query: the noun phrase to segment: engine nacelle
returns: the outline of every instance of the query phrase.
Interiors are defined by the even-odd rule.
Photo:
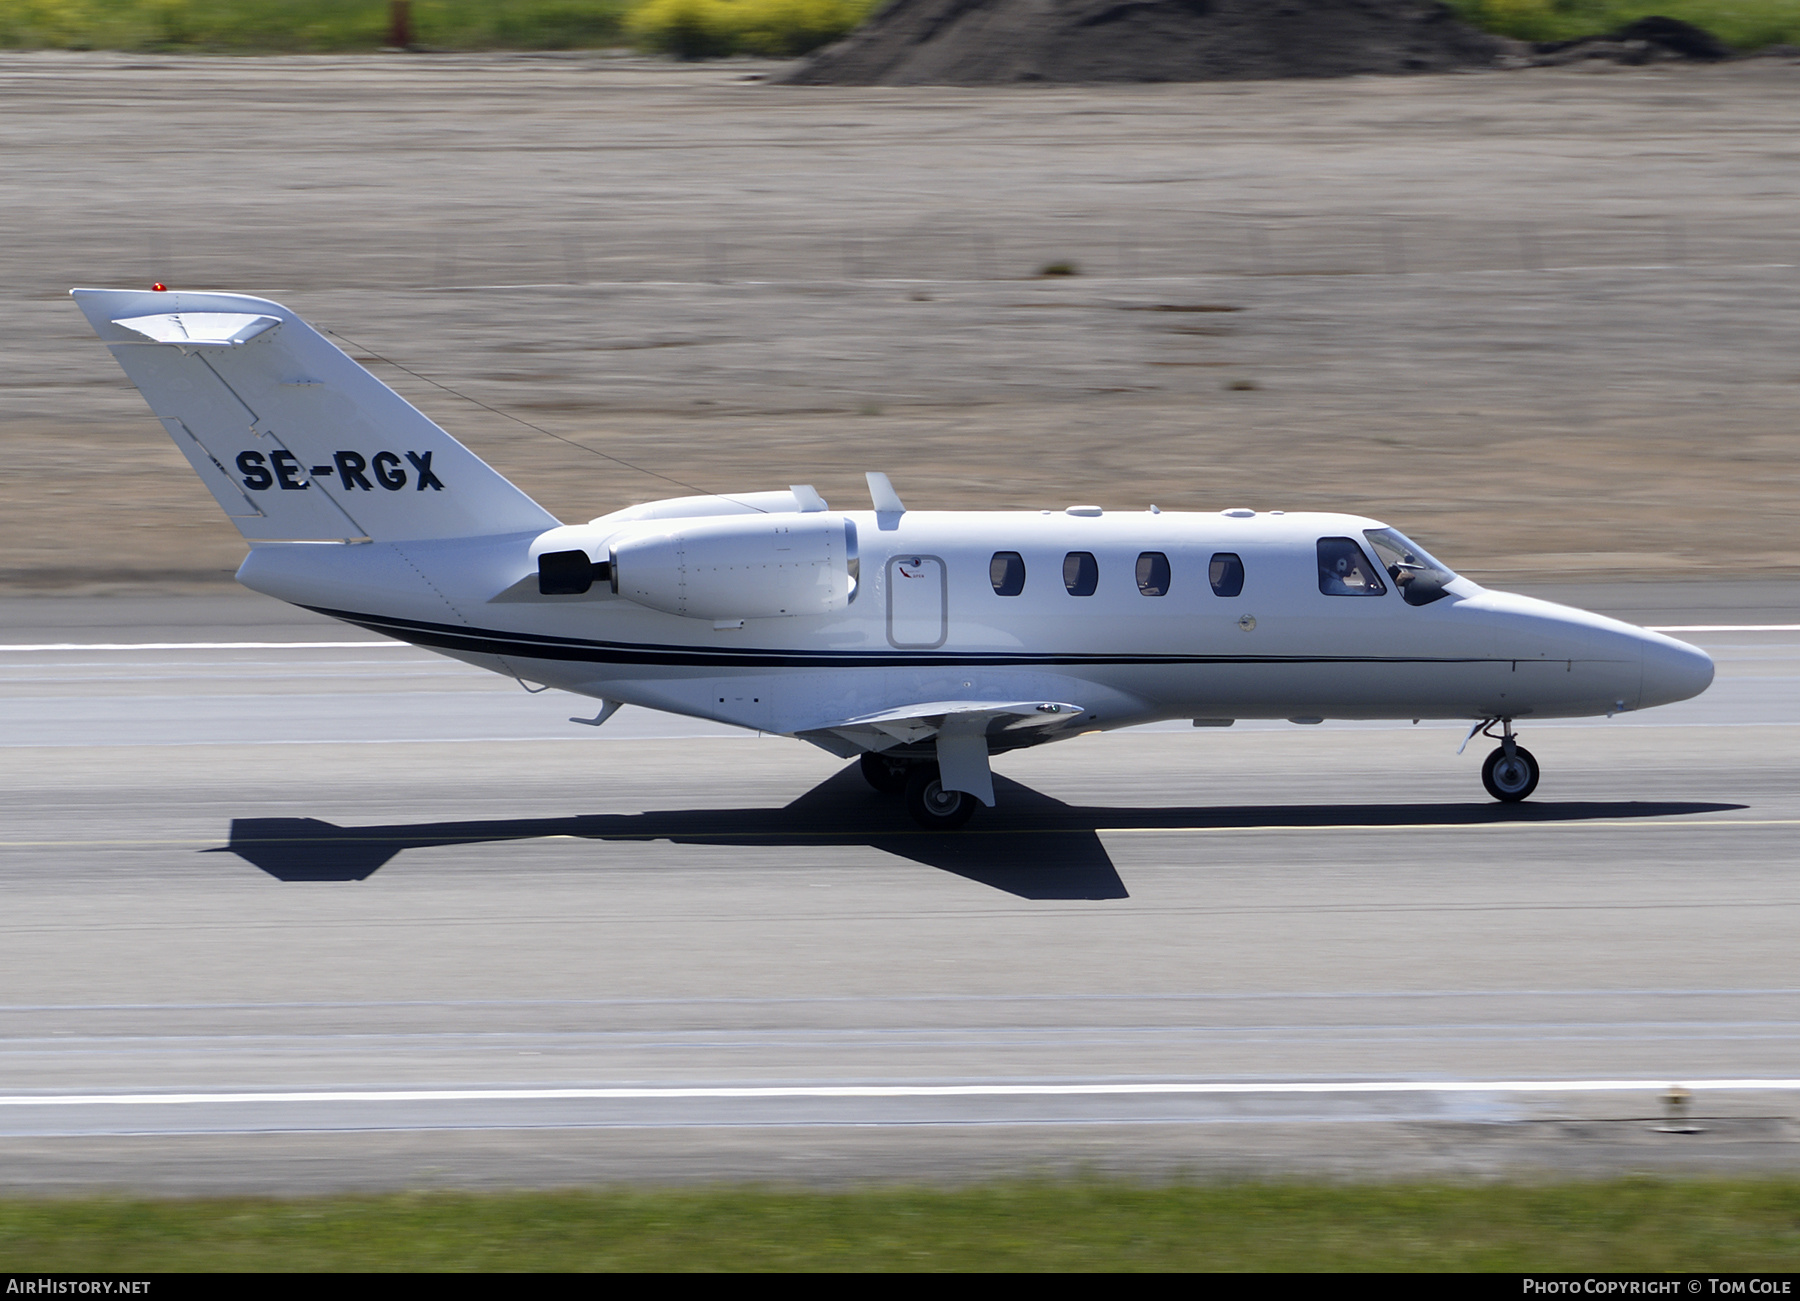
[[[693,618],[727,620],[825,614],[846,607],[855,589],[855,527],[841,516],[822,512],[670,520],[665,526],[616,538],[611,545],[611,580],[618,595],[657,610]]]

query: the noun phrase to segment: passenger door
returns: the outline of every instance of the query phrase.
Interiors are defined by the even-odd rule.
[[[943,645],[947,637],[947,576],[943,559],[933,556],[896,556],[888,560],[885,577],[887,597],[887,635],[891,646],[906,649],[931,649]]]

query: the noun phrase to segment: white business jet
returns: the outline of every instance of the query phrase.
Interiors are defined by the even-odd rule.
[[[1689,699],[1712,682],[1711,658],[1688,644],[1605,617],[1477,586],[1380,521],[1350,515],[1229,509],[1217,513],[1109,512],[1085,504],[1041,513],[908,511],[883,473],[868,474],[873,510],[834,512],[812,487],[655,501],[572,526],[561,523],[288,309],[247,296],[158,289],[72,291],[81,309],[251,547],[236,577],[249,588],[504,675],[600,699],[599,725],[623,703],[798,737],[860,764],[876,789],[904,794],[914,818],[929,828],[953,829],[994,798],[989,757],[1018,748],[1166,719],[1223,727],[1238,719],[1463,719],[1500,742],[1483,765],[1484,786],[1499,801],[1524,800],[1539,783],[1538,761],[1515,741],[1514,720],[1606,715]]]

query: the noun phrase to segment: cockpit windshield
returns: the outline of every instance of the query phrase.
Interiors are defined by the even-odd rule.
[[[1395,528],[1365,530],[1366,536],[1407,603],[1416,606],[1426,605],[1447,595],[1445,585],[1457,578],[1454,573]]]

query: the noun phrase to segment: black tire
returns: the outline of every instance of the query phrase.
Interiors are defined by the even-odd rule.
[[[901,794],[906,790],[912,765],[900,760],[895,760],[874,752],[865,752],[859,757],[862,776],[874,790],[884,794]]]
[[[1536,789],[1541,775],[1539,764],[1528,750],[1515,745],[1512,757],[1507,756],[1504,746],[1495,749],[1485,761],[1482,772],[1482,782],[1488,793],[1497,800],[1510,803],[1524,800]]]
[[[921,826],[933,831],[952,831],[964,825],[975,812],[977,798],[965,792],[943,790],[938,765],[922,763],[915,766],[908,779],[906,790],[907,810]]]

